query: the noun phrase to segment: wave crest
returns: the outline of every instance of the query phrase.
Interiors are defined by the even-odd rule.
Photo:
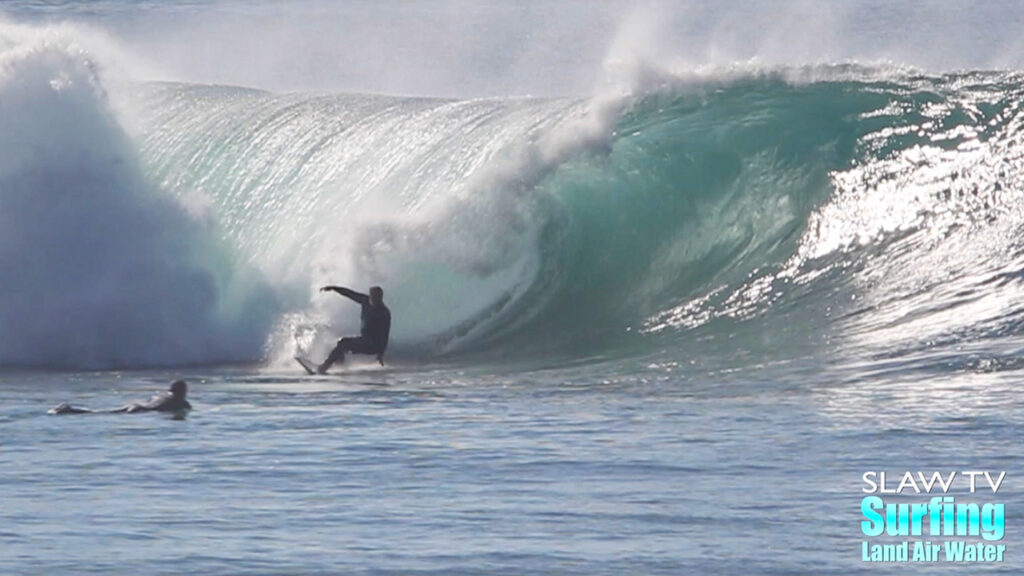
[[[218,249],[207,231],[190,218],[182,207],[145,176],[134,141],[127,135],[106,91],[102,68],[82,42],[82,35],[66,27],[34,29],[0,25],[0,228],[0,364],[90,368],[187,364],[259,359],[270,311],[261,291],[259,281],[251,276],[237,303],[226,303],[224,296],[244,274],[228,266],[215,271],[208,263]]]

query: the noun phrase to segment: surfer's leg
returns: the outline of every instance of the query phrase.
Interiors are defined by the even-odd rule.
[[[92,413],[93,411],[87,408],[83,408],[75,407],[65,402],[49,410],[48,413],[55,415],[73,414]]]
[[[350,338],[346,344],[346,351],[351,353],[358,354],[376,355],[380,352],[379,348],[373,343],[361,337],[357,338]]]
[[[113,413],[131,413],[149,410],[144,406],[138,403],[132,403],[121,407],[109,410],[108,412]]]
[[[341,338],[335,347],[324,362],[318,366],[317,371],[318,373],[323,374],[335,363],[339,362],[343,363],[345,358],[345,354],[351,338]]]

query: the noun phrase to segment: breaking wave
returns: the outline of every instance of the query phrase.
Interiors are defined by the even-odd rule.
[[[636,355],[652,349],[683,355],[750,348],[784,356],[824,351],[876,356],[1017,336],[1022,317],[1021,100],[1024,77],[1014,73],[981,72],[939,76],[850,66],[745,71],[684,77],[649,73],[640,84],[593,99],[496,99],[467,101],[340,94],[276,94],[244,88],[161,83],[121,87],[124,109],[114,106],[94,58],[61,41],[22,42],[0,41],[0,269],[6,289],[0,299],[0,362],[127,365],[286,358],[296,351],[322,355],[335,336],[358,329],[354,306],[316,294],[319,284],[383,285],[395,316],[394,345],[409,354],[591,357]]]

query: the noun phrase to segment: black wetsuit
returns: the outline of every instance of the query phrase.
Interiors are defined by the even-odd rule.
[[[391,317],[390,310],[382,303],[375,307],[370,304],[369,295],[360,293],[344,288],[338,288],[338,292],[361,305],[361,334],[359,338],[345,338],[351,343],[359,346],[360,350],[350,349],[351,352],[363,354],[383,354],[387,347],[390,333]]]
[[[383,302],[376,306],[371,305],[369,296],[343,287],[330,287],[336,292],[351,299],[361,305],[361,333],[359,337],[341,338],[335,348],[324,363],[319,367],[319,371],[323,372],[335,362],[344,361],[344,356],[346,352],[375,355],[380,359],[386,350],[388,345],[391,323],[391,312]]]

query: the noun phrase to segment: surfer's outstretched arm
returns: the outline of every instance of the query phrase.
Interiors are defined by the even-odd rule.
[[[361,305],[365,305],[369,304],[369,296],[344,287],[329,285],[330,286],[325,286],[320,289],[321,292],[333,291],[352,300]]]

